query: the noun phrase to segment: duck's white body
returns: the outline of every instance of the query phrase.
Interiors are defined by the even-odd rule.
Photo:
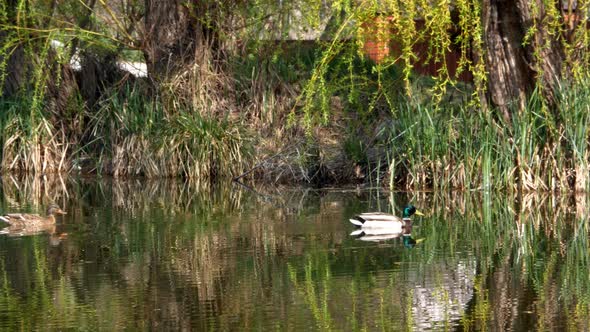
[[[363,213],[350,219],[350,222],[364,230],[373,234],[383,234],[402,233],[407,224],[412,222],[409,218],[405,219],[389,214],[378,212],[372,212],[368,213]]]

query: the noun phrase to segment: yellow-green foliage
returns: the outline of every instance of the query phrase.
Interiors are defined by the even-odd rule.
[[[413,70],[418,60],[423,59],[440,66],[430,90],[433,100],[437,103],[442,101],[450,85],[455,86],[457,77],[451,77],[444,57],[452,49],[461,50],[456,76],[468,70],[473,76],[473,93],[470,105],[477,107],[481,105],[486,92],[488,70],[484,61],[486,52],[482,6],[481,1],[465,0],[452,1],[446,0],[427,1],[423,0],[384,0],[380,1],[364,1],[348,7],[342,7],[339,2],[332,8],[340,11],[344,8],[346,19],[341,24],[354,23],[354,33],[336,38],[355,37],[355,43],[346,44],[357,49],[358,55],[365,56],[363,48],[367,41],[386,41],[395,46],[395,52],[391,52],[389,57],[377,64],[371,69],[379,81],[376,88],[382,89],[381,74],[395,64],[402,69],[405,91],[408,96],[415,96],[412,92]],[[536,74],[538,94],[542,95],[550,82],[545,82],[542,58],[550,48],[561,47],[566,55],[566,65],[559,79],[583,79],[587,73],[589,54],[584,51],[590,44],[590,36],[585,23],[588,17],[588,1],[577,2],[578,24],[569,29],[564,24],[564,17],[559,9],[561,1],[528,2],[530,20],[523,24],[527,30],[521,45],[532,49],[535,59],[530,63]],[[326,95],[334,94],[335,89],[329,85],[330,80],[322,77],[331,75],[330,65],[344,54],[346,46],[334,47],[335,42],[324,47],[321,58],[317,63],[303,91],[302,124],[309,129],[314,125],[326,123]],[[373,94],[374,99],[386,98],[390,108],[395,109],[387,92]],[[416,47],[420,44],[427,44],[428,54],[416,54]],[[349,85],[358,88],[357,77],[350,75]],[[543,102],[545,116],[551,116]],[[371,108],[376,104],[374,100],[366,104]],[[423,26],[418,26],[416,22],[423,22]]]
[[[94,152],[92,145],[102,142],[99,165],[110,165],[126,174],[207,175],[219,172],[235,174],[245,168],[242,147],[250,144],[239,131],[228,130],[243,124],[259,130],[266,118],[271,124],[259,132],[275,133],[282,138],[290,131],[272,127],[297,124],[310,136],[318,126],[325,126],[337,121],[335,128],[345,127],[354,138],[372,135],[359,132],[379,121],[381,132],[396,122],[405,122],[406,128],[393,128],[397,135],[412,138],[411,148],[432,153],[425,163],[416,162],[410,172],[427,174],[414,183],[429,183],[433,171],[448,172],[444,162],[455,161],[452,178],[463,176],[465,187],[493,182],[508,187],[515,174],[537,176],[532,170],[539,157],[554,155],[543,144],[552,139],[556,150],[563,137],[573,137],[577,145],[566,149],[565,156],[573,149],[586,153],[579,143],[585,136],[584,125],[570,133],[559,118],[565,111],[548,110],[543,100],[529,109],[535,116],[518,114],[512,123],[499,123],[488,114],[472,119],[485,102],[487,79],[484,11],[487,2],[472,0],[366,0],[362,1],[340,0],[321,2],[315,0],[234,2],[204,1],[182,7],[191,15],[192,23],[207,31],[198,41],[198,55],[186,56],[186,62],[169,64],[176,69],[162,78],[150,77],[139,94],[148,101],[129,108],[121,79],[98,83],[103,94],[95,103],[78,100],[79,110],[63,112],[53,110],[51,99],[67,76],[59,64],[67,65],[75,53],[125,58],[125,54],[149,54],[148,40],[152,35],[143,30],[147,13],[138,2],[95,2],[96,8],[89,8],[82,2],[56,2],[17,0],[14,8],[0,2],[0,81],[6,79],[8,60],[18,50],[24,54],[27,71],[20,97],[24,102],[6,106],[15,118],[4,121],[3,159],[22,166],[35,147],[50,141],[55,149],[42,155],[63,156],[71,141],[84,147],[67,153]],[[526,21],[523,48],[534,50],[531,65],[537,76],[537,94],[542,96],[545,85],[540,59],[550,47],[562,47],[565,55],[565,82],[573,86],[587,77],[589,34],[585,24],[577,24],[571,31],[562,23],[564,18],[557,1],[528,2],[531,19]],[[521,160],[505,162],[509,165],[517,164],[518,173],[511,173],[508,166],[502,168],[508,175],[502,179],[462,173],[471,170],[497,167],[490,160],[497,151],[484,144],[479,145],[480,132],[468,132],[472,144],[464,149],[478,155],[469,161],[455,156],[443,156],[417,143],[428,140],[434,146],[439,138],[434,128],[458,130],[460,121],[473,121],[488,131],[488,124],[499,126],[506,141],[526,141],[533,130],[540,138],[533,147],[505,145],[506,160],[516,152]],[[287,48],[282,42],[314,36],[314,55],[303,65],[286,60]],[[390,55],[378,64],[368,61],[363,49],[369,40],[390,43]],[[457,75],[468,71],[473,75],[473,85],[459,84],[444,59],[451,50],[460,50]],[[456,105],[453,95],[457,90],[473,92],[465,108],[458,110],[440,105],[449,100]],[[425,61],[439,65],[434,79],[417,77],[414,71],[416,64]],[[580,22],[587,22],[589,1],[577,1]],[[425,100],[434,102],[419,120],[411,117]],[[102,120],[106,108],[112,118],[123,119],[116,128]],[[156,132],[148,129],[159,126],[171,126],[157,133],[164,136],[159,145],[153,142]],[[235,70],[232,61],[247,58],[248,70]],[[211,137],[218,143],[209,151],[202,143]],[[151,119],[146,104],[158,109],[157,119]],[[167,162],[170,151],[177,151],[178,163]],[[407,157],[392,151],[391,159],[401,162]],[[81,128],[74,138],[66,132],[71,127]],[[51,46],[53,39],[65,44],[59,50]],[[412,129],[416,123],[431,127],[419,131]],[[436,112],[451,109],[456,113],[442,116]],[[135,118],[140,118],[140,130],[126,130],[138,124]],[[372,143],[362,142],[363,150],[370,151]],[[364,156],[355,156],[354,163],[364,163]],[[446,143],[458,140],[449,132]],[[82,99],[81,94],[72,93],[71,100]],[[567,173],[562,173],[559,180],[567,183]],[[417,54],[417,48],[426,49],[425,54]],[[124,104],[113,108],[116,99]],[[11,139],[14,133],[20,133],[19,139]],[[218,133],[228,128],[226,137]],[[576,115],[584,108],[578,104]],[[277,68],[284,68],[284,77]]]

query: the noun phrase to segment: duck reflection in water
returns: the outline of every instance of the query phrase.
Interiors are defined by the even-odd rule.
[[[403,229],[402,233],[386,233],[381,230],[377,229],[360,229],[353,231],[350,235],[355,237],[359,240],[373,242],[383,242],[389,240],[398,238],[402,238],[403,245],[407,248],[412,248],[418,243],[422,242],[425,239],[414,239],[411,234],[411,230],[412,226],[410,224],[409,227]]]

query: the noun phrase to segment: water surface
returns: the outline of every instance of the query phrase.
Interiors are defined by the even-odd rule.
[[[87,179],[18,180],[3,176],[0,212],[41,212],[51,200],[68,211],[53,230],[32,236],[0,236],[0,328],[7,330],[79,329],[84,330],[333,330],[337,331],[464,330],[588,330],[590,290],[587,203],[585,196],[507,195],[484,193],[393,193],[377,190],[322,190],[259,187],[252,191],[237,185],[206,186],[180,182],[118,181]],[[347,219],[363,211],[399,212],[408,201],[419,207],[428,216],[415,218],[412,237],[420,243],[406,247],[400,238],[374,242],[348,235],[355,229]]]

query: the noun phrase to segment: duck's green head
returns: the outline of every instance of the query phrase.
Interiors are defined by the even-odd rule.
[[[413,215],[415,214],[419,216],[423,216],[425,215],[415,208],[416,207],[412,205],[408,205],[403,209],[403,213],[402,217],[405,218],[409,218]]]

